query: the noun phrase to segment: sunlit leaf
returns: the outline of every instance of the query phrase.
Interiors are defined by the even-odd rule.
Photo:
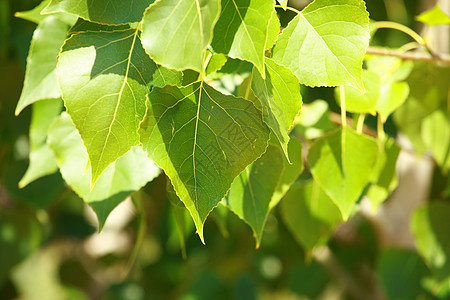
[[[300,115],[295,120],[296,124],[295,129],[294,127],[293,132],[299,134],[299,135],[311,140],[316,139],[322,136],[327,132],[336,128],[337,126],[330,121],[329,114],[329,110],[328,103],[323,100],[316,100],[311,103],[303,105]]]
[[[343,219],[338,208],[313,179],[305,183],[298,183],[293,186],[286,195],[281,202],[281,213],[283,220],[298,243],[304,247],[306,251],[311,251],[314,247],[325,244],[330,237],[338,223]]]
[[[74,35],[66,41],[59,58],[58,73],[61,89],[66,108],[81,136],[88,151],[93,185],[106,167],[139,143],[138,127],[145,114],[145,98],[152,85],[163,86],[168,83],[173,84],[180,83],[180,76],[173,72],[157,66],[146,54],[140,43],[137,30],[132,29],[116,32],[85,32]]]
[[[207,76],[212,74],[221,69],[227,61],[227,57],[223,54],[220,54],[214,53],[211,58],[206,69],[206,74]]]
[[[152,4],[145,13],[142,38],[144,48],[156,62],[170,68],[179,69],[193,69],[199,72],[203,72],[203,64],[206,57],[205,51],[212,38],[212,33],[214,25],[217,20],[220,9],[220,5],[219,0],[202,1],[196,0],[159,0]]]
[[[330,198],[337,204],[345,220],[349,217],[352,206],[358,199],[364,188],[368,184],[378,153],[378,146],[376,142],[367,136],[359,135],[349,128],[344,127],[316,141],[311,147],[308,154],[308,165],[313,176]]]
[[[48,129],[55,118],[60,115],[62,108],[62,101],[59,99],[51,99],[49,100],[43,100],[38,102],[33,105],[32,114],[32,118],[30,126],[30,152],[29,156],[30,162],[27,171],[19,183],[19,187],[23,188],[31,182],[41,177],[54,173],[58,170],[56,159],[53,153],[46,142]]]
[[[58,85],[56,72],[57,58],[60,49],[66,38],[66,33],[68,29],[67,25],[54,16],[49,16],[39,24],[34,33],[27,60],[27,67],[25,77],[23,90],[15,111],[17,115],[27,106],[37,101],[45,99],[60,98],[61,94]]]
[[[90,31],[116,31],[130,29],[130,27],[128,24],[118,25],[108,25],[97,23],[90,22],[81,18],[78,18],[76,22],[70,29],[68,33],[68,35],[73,35],[71,34]]]
[[[301,83],[310,86],[324,86],[351,85],[360,90],[364,90],[361,73],[364,54],[369,41],[369,21],[368,14],[365,8],[365,3],[361,0],[315,0],[293,19],[278,38],[277,44],[274,48],[274,53],[273,57],[275,61],[291,69],[294,74],[298,77]]]
[[[298,79],[294,76],[290,70],[277,64],[272,59],[266,59],[266,74],[264,79],[255,68],[252,74],[252,85],[251,87],[257,98],[261,101],[264,120],[272,130],[280,143],[280,144],[287,158],[288,156],[287,146],[290,139],[288,133],[293,124],[295,118],[301,109],[302,99]]]
[[[392,82],[405,81],[411,73],[414,67],[414,63],[411,61],[405,61],[400,58],[396,57],[386,56],[380,56],[367,54],[365,57],[365,64],[367,65],[367,69],[373,72],[376,72],[380,77],[382,82],[388,81]]]
[[[214,28],[214,34],[212,46],[216,52],[226,54],[233,58],[237,58],[252,62],[257,68],[261,74],[265,74],[264,55],[266,48],[266,42],[268,39],[268,29],[274,8],[274,0],[222,0],[222,10],[218,21]]]
[[[39,13],[49,4],[51,0],[43,0],[39,5],[32,9],[27,11],[19,12],[15,12],[15,16],[35,23],[38,24],[44,19],[47,17]]]
[[[64,112],[61,117],[57,118],[50,128],[48,136],[48,143],[56,156],[61,173],[67,184],[87,203],[91,205],[97,214],[101,229],[109,214],[116,206],[134,191],[139,189],[158,175],[160,171],[152,161],[147,158],[145,154],[139,146],[134,148],[108,167],[105,171],[99,178],[97,183],[91,191],[90,184],[91,180],[89,172],[85,172],[86,165],[88,162],[88,157],[82,141],[69,116]]]
[[[276,11],[274,10],[272,13],[272,15],[269,23],[267,39],[265,47],[266,51],[267,50],[271,49],[275,44],[277,39],[280,32],[281,25]]]
[[[365,91],[363,92],[351,86],[344,86],[345,95],[346,111],[354,113],[369,113],[373,115],[376,115],[375,109],[377,105],[378,101],[380,97],[380,93],[381,85],[380,78],[377,73],[366,70],[363,70],[363,80]],[[335,91],[336,98],[339,104],[341,103],[340,94],[340,88],[336,88]]]
[[[15,16],[35,23],[38,24],[42,22],[49,15],[42,15],[41,12],[50,2],[52,0],[43,0],[39,5],[32,9],[28,11],[18,12],[15,13]],[[68,25],[72,25],[76,22],[77,18],[78,17],[65,13],[53,13],[52,15],[56,16],[59,20],[67,24]]]
[[[404,61],[399,58],[395,57],[367,56],[365,61],[369,71],[376,72],[380,78],[380,88],[378,101],[376,105],[376,110],[380,115],[382,122],[386,122],[387,118],[398,108],[405,102],[409,94],[409,84],[403,81],[410,75],[414,64],[410,61]]]
[[[49,4],[42,12],[42,14],[48,14],[58,12],[63,12],[78,16],[86,20],[99,23],[115,25],[129,23],[138,22],[142,19],[145,9],[155,0],[135,0],[131,1],[113,0],[52,0]]]
[[[156,88],[149,94],[148,111],[140,129],[141,141],[150,158],[163,169],[170,179],[177,194],[191,213],[197,228],[199,236],[203,241],[203,224],[209,213],[224,197],[235,177],[243,171],[245,167],[257,159],[266,150],[269,132],[262,120],[262,114],[250,101],[232,96],[223,95],[203,82],[198,82],[182,88],[167,86],[163,88]]]
[[[277,0],[280,5],[281,5],[284,10],[286,10],[287,6],[288,0]]]
[[[408,97],[409,93],[409,85],[405,82],[394,82],[392,83],[383,83],[381,89],[380,97],[376,107],[377,112],[379,113],[382,120],[382,122],[386,122],[387,118],[399,107],[405,102]]]
[[[422,13],[415,18],[416,20],[421,22],[427,25],[432,26],[441,25],[445,25],[450,24],[450,17],[442,11],[441,7],[440,6],[438,2],[433,8]]]

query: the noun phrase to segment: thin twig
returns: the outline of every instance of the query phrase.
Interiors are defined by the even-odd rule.
[[[387,49],[372,47],[368,47],[366,53],[369,54],[385,56],[391,56],[400,58],[404,60],[420,61],[431,62],[446,65],[450,65],[450,57],[447,55],[436,55],[438,54],[433,55],[422,52],[408,52],[404,53],[396,50]]]

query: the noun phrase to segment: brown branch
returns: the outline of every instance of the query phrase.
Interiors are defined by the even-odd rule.
[[[366,53],[369,54],[385,56],[391,56],[400,58],[404,60],[422,61],[429,62],[446,65],[450,65],[450,58],[448,55],[444,55],[430,54],[422,52],[405,52],[405,53],[394,50],[380,48],[372,47],[368,47]]]

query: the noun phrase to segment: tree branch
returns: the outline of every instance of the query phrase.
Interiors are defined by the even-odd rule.
[[[368,47],[366,53],[369,54],[385,56],[391,56],[400,58],[404,60],[422,61],[429,62],[446,65],[450,65],[450,56],[446,55],[429,54],[422,52],[401,52],[394,50],[372,47]]]

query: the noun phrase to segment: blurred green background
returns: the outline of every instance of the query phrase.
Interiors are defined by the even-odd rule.
[[[302,249],[282,222],[277,209],[268,220],[261,248],[255,251],[255,244],[250,228],[231,213],[225,214],[215,213],[205,224],[206,245],[202,244],[192,230],[186,234],[186,258],[183,257],[173,214],[166,193],[166,179],[163,174],[134,196],[135,206],[130,199],[121,204],[109,218],[103,231],[98,235],[96,221],[90,208],[65,186],[60,174],[50,175],[40,179],[23,189],[18,189],[17,184],[25,172],[28,162],[28,130],[31,112],[29,107],[16,118],[14,110],[21,91],[25,69],[27,52],[35,24],[13,17],[14,13],[34,8],[41,1],[31,0],[0,0],[0,295],[0,299],[127,299],[131,300],[150,299],[356,299],[435,299],[426,285],[429,270],[415,250],[392,248],[384,243],[376,221],[358,214],[346,224],[339,227],[326,247],[313,256]],[[417,0],[367,0],[367,6],[372,19],[395,21],[415,29],[420,29],[414,18],[424,7],[424,3]],[[381,30],[371,44],[398,47],[408,42],[408,37],[399,32]],[[305,104],[323,98],[335,112],[339,109],[333,97],[333,89],[305,89],[303,93]],[[309,1],[289,1],[290,5],[300,9]],[[282,24],[286,24],[292,16],[289,12],[281,15]],[[390,119],[387,132],[395,135],[396,128]]]

